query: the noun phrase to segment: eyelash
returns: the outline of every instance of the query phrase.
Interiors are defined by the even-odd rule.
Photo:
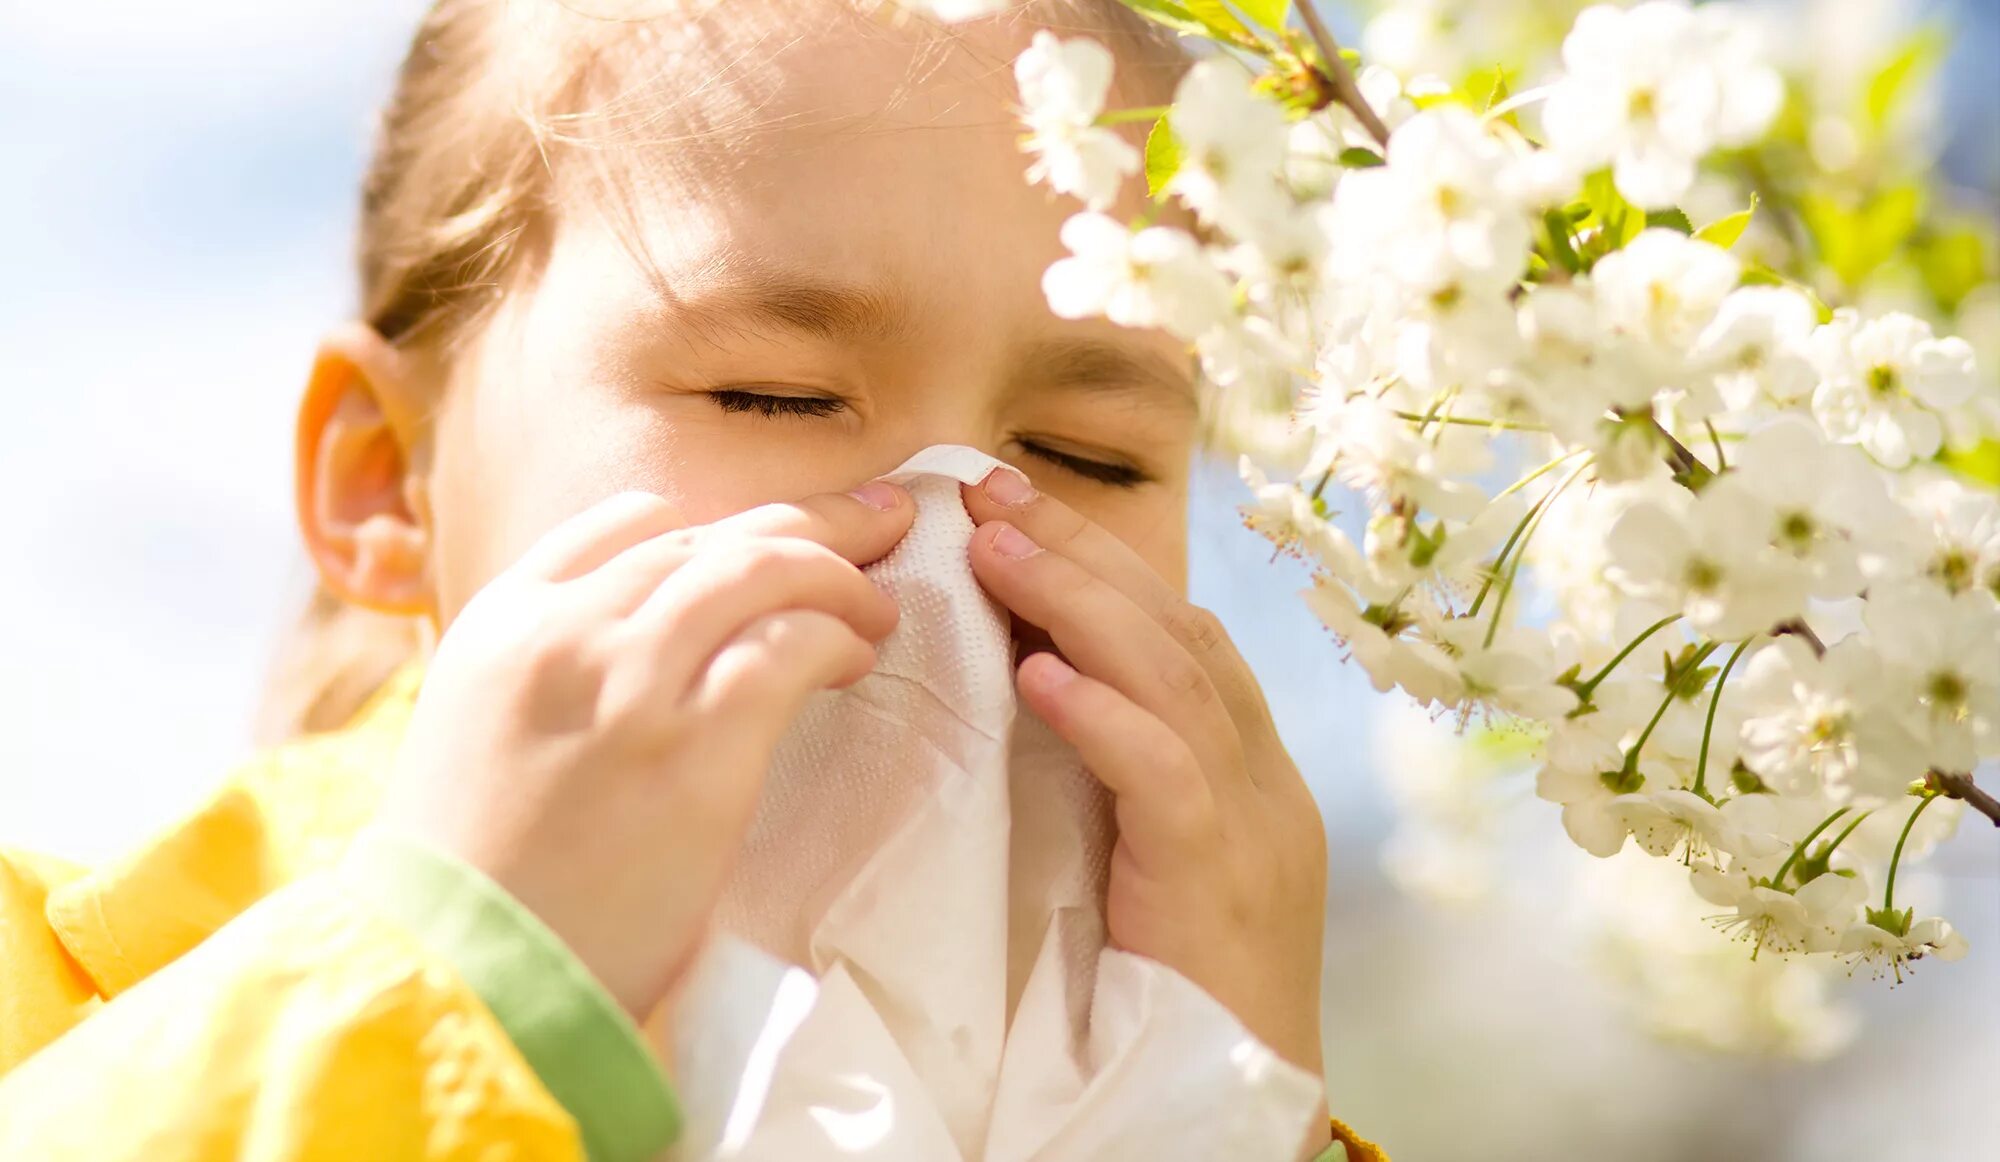
[[[754,411],[767,418],[786,416],[821,418],[834,414],[845,406],[840,400],[821,397],[777,396],[733,390],[708,392],[725,413],[741,413]],[[1021,441],[1023,448],[1030,454],[1092,480],[1115,487],[1129,489],[1150,481],[1151,477],[1141,470],[1128,466],[1072,456],[1028,441]]]

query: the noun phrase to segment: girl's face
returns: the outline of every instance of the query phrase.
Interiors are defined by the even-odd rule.
[[[455,368],[431,426],[423,480],[430,506],[429,575],[440,625],[547,528],[621,489],[649,489],[675,504],[689,523],[706,522],[769,501],[850,488],[935,443],[968,444],[1000,457],[1131,545],[1177,589],[1184,589],[1186,487],[1198,419],[1188,354],[1171,335],[1053,317],[1039,288],[1043,270],[1063,254],[1058,227],[1080,205],[1025,183],[1010,64],[1033,28],[985,25],[920,58],[915,32],[823,32],[765,41],[778,85],[746,116],[769,128],[725,159],[709,158],[691,187],[663,163],[677,145],[640,146],[623,155],[635,179],[620,221],[592,211],[564,214],[533,287],[512,295]],[[1128,219],[1144,207],[1139,182],[1110,213]]]

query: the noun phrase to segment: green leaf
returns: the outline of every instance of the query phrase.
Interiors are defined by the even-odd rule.
[[[1724,249],[1729,249],[1738,241],[1751,221],[1758,204],[1758,196],[1753,191],[1748,208],[1716,220],[1695,231],[1693,237],[1699,240],[1709,242]]]
[[[1683,234],[1693,234],[1693,227],[1685,212],[1676,207],[1670,207],[1665,209],[1646,212],[1643,223],[1648,227],[1662,227],[1674,230]]]
[[[1512,83],[1517,75],[1516,71],[1499,64],[1473,71],[1460,87],[1467,104],[1483,113],[1489,112],[1496,106],[1506,101],[1512,94]],[[1519,130],[1520,126],[1516,114],[1511,111],[1502,115],[1500,119]]]
[[[1181,0],[1183,7],[1207,29],[1209,35],[1218,40],[1250,47],[1258,45],[1260,40],[1222,0]]]
[[[1444,522],[1439,519],[1427,533],[1419,523],[1411,521],[1411,546],[1410,558],[1414,566],[1419,569],[1426,568],[1445,545],[1448,535]]]
[[[1172,0],[1120,0],[1129,8],[1155,22],[1186,35],[1205,37],[1210,35],[1209,29],[1186,8]]]
[[[1869,126],[1878,133],[1885,129],[1902,101],[1930,78],[1945,57],[1949,42],[1943,26],[1933,25],[1913,32],[1869,81],[1864,98],[1864,107]]]
[[[1570,232],[1570,218],[1563,210],[1551,209],[1544,214],[1546,238],[1554,260],[1572,274],[1579,273],[1583,270],[1582,261],[1574,248]]]
[[[1385,164],[1385,159],[1374,151],[1361,147],[1350,147],[1342,150],[1339,156],[1339,161],[1342,166],[1355,169],[1381,166]]]
[[[1919,224],[1923,201],[1923,190],[1913,181],[1886,188],[1858,206],[1845,204],[1824,193],[1805,193],[1800,200],[1800,213],[1825,264],[1849,287],[1859,286],[1873,271],[1897,254]]]
[[[1156,199],[1164,198],[1166,186],[1181,166],[1183,156],[1180,144],[1173,133],[1167,116],[1162,116],[1154,124],[1147,137],[1144,152],[1145,173],[1149,194]]]
[[[1597,224],[1616,240],[1616,246],[1621,247],[1643,229],[1644,216],[1617,191],[1611,169],[1604,169],[1591,174],[1586,180],[1585,188],[1586,198]]]
[[[1730,780],[1733,787],[1741,794],[1770,793],[1771,789],[1754,773],[1739,761],[1732,765],[1730,772]]]
[[[1237,5],[1251,20],[1265,28],[1275,32],[1285,27],[1290,8],[1290,0],[1237,0]]]
[[[1972,448],[1962,451],[1945,450],[1938,458],[1941,464],[1963,476],[1995,488],[2000,488],[2000,440],[1988,438]]]
[[[1587,270],[1597,259],[1624,246],[1645,228],[1646,215],[1629,203],[1616,189],[1611,170],[1607,168],[1591,173],[1585,180],[1585,201],[1591,211],[1585,223],[1596,227],[1580,256]]]
[[[1973,220],[1964,224],[1941,224],[1934,230],[1929,230],[1911,247],[1911,253],[1933,299],[1947,312],[1955,313],[1965,296],[1992,277],[1990,258],[1995,249],[1995,241],[1988,229]]]
[[[1713,646],[1687,642],[1678,653],[1663,650],[1663,667],[1662,684],[1679,699],[1690,699],[1704,688],[1720,667],[1701,665],[1707,655],[1713,651]]]

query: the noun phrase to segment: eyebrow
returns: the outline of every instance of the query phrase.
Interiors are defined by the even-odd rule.
[[[779,269],[737,251],[713,254],[700,265],[676,280],[673,290],[661,290],[675,324],[712,343],[740,337],[746,329],[794,332],[829,341],[869,340],[890,343],[915,339],[914,315],[905,297],[890,286],[829,280],[805,272]]]
[[[1195,383],[1193,354],[1178,362],[1157,352],[1094,338],[1063,337],[1039,339],[1026,347],[1019,364],[1023,381],[1041,387],[1103,395],[1127,395],[1140,404],[1165,401],[1192,414],[1199,412]]]
[[[749,332],[793,333],[828,342],[908,343],[918,338],[917,319],[907,295],[897,284],[834,281],[802,271],[778,268],[738,253],[716,254],[661,292],[674,325],[707,343],[720,346]],[[1193,354],[1178,362],[1154,350],[1098,338],[1063,336],[1032,339],[1014,353],[1020,382],[1040,388],[1108,396],[1129,395],[1135,403],[1167,403],[1191,412],[1198,411]]]

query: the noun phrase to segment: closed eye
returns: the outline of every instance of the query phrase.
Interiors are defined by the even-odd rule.
[[[1151,477],[1141,470],[1127,465],[1095,460],[1071,455],[1022,439],[1021,446],[1026,453],[1057,465],[1086,478],[1117,487],[1129,489],[1150,481]]]
[[[754,411],[768,418],[774,418],[781,415],[812,417],[822,417],[832,415],[845,408],[844,401],[830,397],[768,395],[737,390],[720,390],[708,393],[724,411],[732,413]]]
[[[766,418],[791,417],[823,418],[837,413],[847,407],[843,401],[831,397],[770,395],[739,390],[718,390],[707,393],[725,413],[754,412]],[[1149,474],[1130,465],[1097,460],[1070,454],[1024,438],[1018,442],[1025,453],[1088,479],[1116,487],[1130,489],[1153,480]]]

